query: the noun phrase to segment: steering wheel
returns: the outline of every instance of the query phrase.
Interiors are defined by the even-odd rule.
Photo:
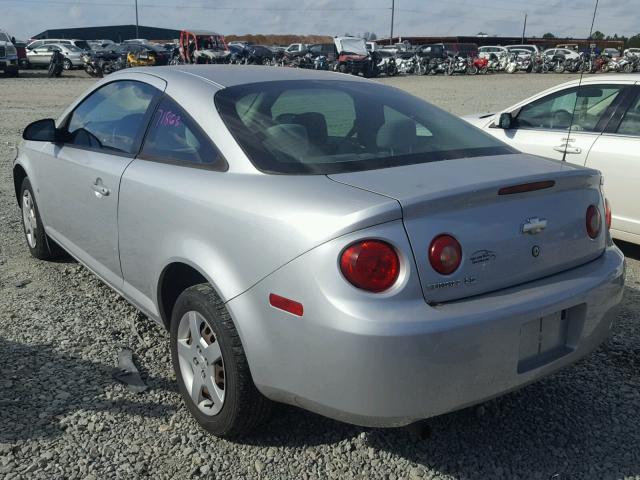
[[[569,111],[565,110],[559,110],[552,113],[550,128],[555,129],[567,129],[570,127],[572,120],[572,115]]]

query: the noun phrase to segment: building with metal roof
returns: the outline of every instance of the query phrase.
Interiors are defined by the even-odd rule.
[[[140,38],[144,38],[150,40],[171,40],[179,38],[180,34],[180,30],[162,28],[145,26],[139,25],[136,33],[136,25],[121,25],[55,29],[46,30],[34,36],[33,39],[43,39],[52,38],[61,39],[68,38],[89,40],[96,39],[108,39],[119,43],[127,39]]]

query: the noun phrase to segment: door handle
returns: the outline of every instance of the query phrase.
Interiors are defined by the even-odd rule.
[[[561,145],[559,146],[554,146],[553,149],[554,150],[561,153],[574,154],[580,154],[583,150],[579,147],[574,147],[565,145]]]
[[[97,178],[95,182],[92,186],[92,190],[95,192],[97,197],[100,198],[104,196],[108,196],[110,193],[110,189],[104,186],[101,179]]]

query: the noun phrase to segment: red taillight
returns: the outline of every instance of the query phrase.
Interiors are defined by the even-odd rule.
[[[297,316],[303,316],[303,305],[300,303],[290,299],[271,293],[269,296],[270,305],[274,307],[282,310]]]
[[[607,229],[611,229],[612,219],[612,213],[610,205],[608,199],[605,199],[605,220]]]
[[[365,240],[353,244],[344,250],[340,259],[340,267],[343,274],[350,283],[359,288],[376,293],[389,289],[398,279],[400,267],[399,258],[394,248],[386,242],[375,240]]]
[[[593,205],[590,205],[587,210],[586,215],[586,229],[588,234],[590,238],[595,239],[599,235],[601,228],[601,216],[599,211],[597,207]]]
[[[429,260],[432,268],[441,274],[448,275],[456,271],[460,264],[462,259],[462,250],[458,241],[454,237],[444,234],[434,238],[429,248]]]

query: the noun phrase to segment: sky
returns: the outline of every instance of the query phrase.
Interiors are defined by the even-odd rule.
[[[225,34],[294,34],[359,35],[365,32],[374,32],[380,38],[389,36],[391,20],[391,0],[173,0],[138,0],[139,25],[181,29],[186,28],[215,30]],[[526,34],[530,36],[541,36],[549,31],[557,36],[586,37],[590,30],[595,0],[395,0],[394,35],[419,36],[475,35],[480,32],[503,36],[518,36],[522,34],[524,15],[528,14]],[[127,24],[135,24],[134,0],[0,0],[0,28],[19,39],[27,39],[44,30],[57,28]],[[594,28],[607,34],[634,35],[640,32],[640,0],[599,0],[599,7]]]

